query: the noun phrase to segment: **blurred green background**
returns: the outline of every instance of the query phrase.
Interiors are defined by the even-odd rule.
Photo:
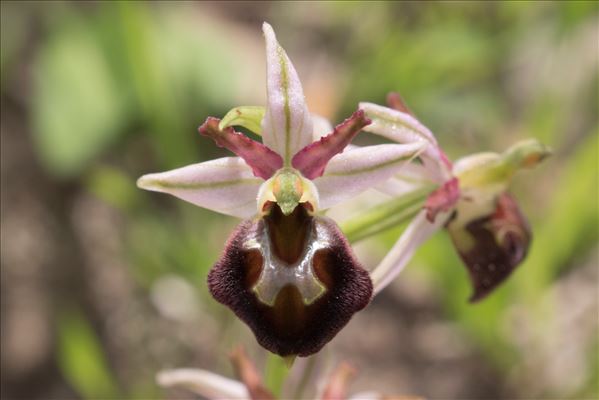
[[[1,2],[1,292],[2,398],[159,398],[165,395],[154,383],[155,372],[167,367],[199,367],[230,375],[226,353],[240,341],[259,362],[265,358],[248,329],[208,295],[204,279],[237,221],[166,196],[136,189],[136,177],[227,154],[197,134],[196,128],[208,115],[220,116],[236,105],[264,105],[265,67],[261,22],[270,21],[298,70],[310,109],[339,123],[361,100],[383,103],[387,91],[399,91],[415,113],[435,134],[452,159],[480,151],[501,151],[520,138],[535,137],[554,148],[554,156],[535,170],[519,174],[512,189],[533,226],[534,240],[527,259],[508,282],[482,303],[470,306],[467,274],[443,231],[421,248],[405,272],[327,346],[327,356],[351,361],[361,372],[352,390],[376,389],[388,394],[412,394],[430,398],[598,398],[598,303],[598,93],[599,11],[597,2],[297,2],[146,3],[142,2]],[[393,230],[356,246],[366,266],[373,267],[402,231]]]

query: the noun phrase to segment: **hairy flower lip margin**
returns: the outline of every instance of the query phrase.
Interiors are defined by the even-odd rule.
[[[328,217],[306,215],[302,223],[307,223],[307,233],[316,235],[311,243],[312,249],[302,253],[299,260],[278,261],[283,269],[294,265],[305,265],[307,269],[294,267],[293,278],[277,277],[267,261],[277,254],[272,249],[275,240],[268,226],[268,217],[242,222],[230,237],[220,258],[208,275],[208,288],[216,300],[232,309],[234,313],[250,327],[259,343],[268,350],[282,356],[298,355],[304,357],[316,353],[338,333],[349,321],[354,313],[364,308],[371,300],[373,287],[368,273],[356,259],[349,244],[335,223]],[[325,290],[317,294],[305,285],[315,283],[324,286]],[[266,301],[260,299],[274,286],[276,291],[273,303],[268,302],[271,295],[267,294]],[[260,284],[264,279],[271,281],[267,287],[261,289]],[[302,301],[304,294],[315,297]],[[294,216],[283,216],[279,211],[280,218],[289,218]]]

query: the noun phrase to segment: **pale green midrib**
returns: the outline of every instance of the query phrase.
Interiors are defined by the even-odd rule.
[[[415,154],[411,154],[395,159],[389,161],[366,168],[348,171],[340,172],[333,172],[327,173],[322,177],[333,176],[351,176],[374,171],[412,158]]]
[[[181,183],[161,181],[152,181],[150,185],[146,186],[149,188],[174,189],[191,190],[211,189],[222,188],[238,185],[246,185],[258,183],[263,181],[259,179],[239,179],[233,180],[207,183],[203,182],[193,183]]]
[[[404,121],[399,121],[390,119],[380,113],[376,111],[367,111],[368,116],[373,117],[387,124],[398,124],[403,126],[415,132],[419,136],[428,142],[434,144],[430,137],[412,125]]]
[[[287,62],[284,55],[283,49],[279,45],[278,52],[281,71],[281,83],[284,99],[285,128],[285,144],[284,154],[285,152],[284,162],[285,166],[290,166],[291,159],[290,154],[290,133],[291,119],[289,103],[289,79],[287,71]]]
[[[356,240],[390,224],[393,225],[396,218],[399,214],[407,212],[416,206],[421,207],[424,201],[432,190],[434,189],[435,185],[428,185],[412,191],[396,198],[380,204],[372,208],[363,211],[360,215],[345,221],[341,226],[342,231],[345,233],[348,240]]]
[[[391,229],[405,222],[413,217],[424,206],[420,203],[416,202],[409,205],[404,209],[400,211],[395,215],[390,216],[385,220],[381,220],[362,230],[353,228],[343,230],[349,242],[353,244]]]
[[[394,177],[406,183],[421,184],[427,183],[428,181],[424,179],[421,179],[410,176],[403,175],[400,173],[394,176]]]

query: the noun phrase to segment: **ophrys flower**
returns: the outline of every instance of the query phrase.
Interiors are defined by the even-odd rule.
[[[372,284],[368,274],[356,259],[347,241],[333,220],[321,215],[320,211],[330,207],[388,179],[426,147],[422,143],[388,144],[349,150],[340,154],[353,138],[370,120],[359,110],[321,139],[313,141],[313,137],[320,137],[323,132],[315,132],[312,117],[307,108],[298,75],[285,52],[278,43],[271,27],[265,23],[263,29],[266,41],[267,65],[267,108],[243,107],[234,109],[222,120],[210,117],[199,129],[200,133],[213,139],[217,145],[227,148],[238,156],[218,159],[162,173],[145,175],[137,181],[140,188],[169,193],[200,206],[219,212],[247,219],[239,225],[228,241],[221,257],[209,274],[208,286],[215,299],[231,308],[253,331],[259,343],[270,351],[284,356],[295,355],[305,356],[319,351],[349,320],[353,314],[367,305],[372,295]],[[261,132],[263,144],[235,131],[231,125],[236,123]]]
[[[525,257],[531,240],[531,232],[527,221],[514,199],[507,191],[512,178],[519,169],[533,167],[550,154],[549,149],[534,139],[518,142],[503,153],[479,153],[462,158],[452,165],[439,146],[431,131],[416,119],[397,94],[391,94],[388,100],[392,109],[370,103],[361,103],[360,107],[373,122],[365,130],[401,143],[417,140],[426,144],[427,148],[420,156],[420,163],[414,163],[379,188],[394,197],[401,197],[432,185],[437,187],[426,199],[422,209],[408,226],[395,245],[371,275],[375,286],[375,293],[381,290],[398,275],[420,245],[439,229],[446,227],[459,254],[468,270],[474,290],[470,300],[477,301],[486,296],[510,275]]]

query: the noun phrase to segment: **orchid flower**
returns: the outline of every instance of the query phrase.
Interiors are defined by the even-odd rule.
[[[439,229],[445,227],[450,235],[455,247],[467,268],[474,290],[470,302],[481,300],[506,279],[525,257],[531,241],[531,231],[528,223],[513,197],[507,192],[510,181],[519,169],[533,167],[550,154],[549,149],[534,139],[517,143],[501,154],[493,153],[479,153],[462,158],[453,165],[442,151],[431,131],[418,121],[397,94],[391,93],[388,98],[389,108],[370,103],[360,103],[360,107],[373,122],[363,129],[400,143],[418,141],[426,144],[427,148],[420,156],[420,163],[414,163],[379,189],[390,195],[399,198],[407,197],[421,189],[433,185],[437,187],[426,199],[424,206],[416,215],[393,247],[371,274],[376,294],[392,281],[402,270],[409,261],[417,248]]]
[[[273,400],[284,397],[275,395],[263,382],[262,377],[257,368],[244,351],[240,346],[229,355],[238,379],[232,379],[203,369],[177,369],[161,371],[157,376],[157,382],[161,387],[183,389],[209,400]],[[306,397],[322,400],[382,400],[387,399],[422,400],[418,397],[408,396],[387,396],[375,390],[350,394],[348,389],[357,373],[356,369],[351,364],[343,362],[329,373],[320,372],[312,363],[312,369],[304,365],[296,370],[299,380],[287,379],[284,384],[283,391],[287,398],[299,399]],[[314,358],[310,358],[307,363],[314,362]]]
[[[352,149],[340,154],[359,131],[371,122],[360,109],[327,135],[315,141],[327,123],[309,113],[297,73],[286,53],[277,41],[272,27],[264,22],[267,63],[267,107],[236,107],[221,120],[210,116],[199,128],[199,132],[237,155],[213,160],[165,172],[145,175],[137,181],[140,188],[167,193],[202,207],[244,219],[229,238],[222,255],[208,275],[208,287],[214,298],[229,308],[252,329],[258,342],[269,351],[284,356],[306,356],[319,351],[349,321],[353,314],[366,306],[372,297],[372,284],[368,274],[355,257],[347,241],[334,221],[322,215],[321,211],[387,180],[425,148],[422,143],[388,144]],[[234,131],[233,125],[243,126],[262,136],[262,144]]]

